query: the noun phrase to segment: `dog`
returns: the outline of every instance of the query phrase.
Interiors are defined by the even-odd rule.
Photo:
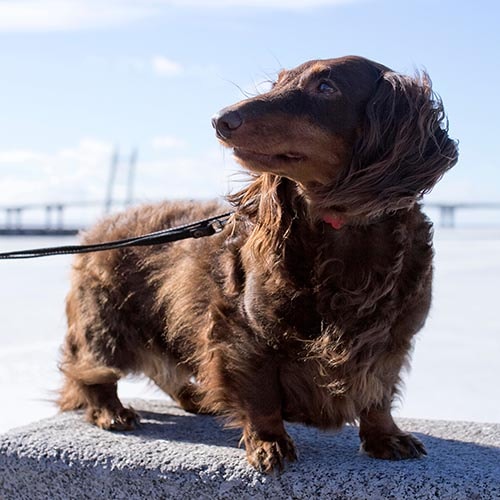
[[[223,109],[212,121],[218,139],[251,175],[248,186],[228,197],[235,211],[225,229],[214,236],[149,247],[131,248],[77,256],[67,303],[68,330],[60,366],[65,380],[58,399],[61,410],[86,409],[86,419],[104,429],[128,430],[140,420],[133,408],[124,408],[117,395],[117,380],[128,374],[145,374],[187,411],[225,416],[229,425],[240,427],[249,464],[268,474],[297,458],[295,446],[285,429],[284,421],[301,423],[323,429],[337,429],[346,423],[358,423],[362,450],[371,457],[396,460],[425,456],[425,446],[415,437],[399,429],[391,415],[391,407],[400,392],[402,370],[408,365],[414,335],[423,327],[431,302],[433,248],[431,223],[422,212],[419,201],[458,160],[457,143],[449,138],[442,103],[433,91],[427,73],[406,77],[365,58],[353,56],[311,61],[281,73],[269,91]],[[175,226],[226,211],[228,206],[216,201],[163,203],[135,208],[105,220],[85,234],[85,244],[122,238]]]

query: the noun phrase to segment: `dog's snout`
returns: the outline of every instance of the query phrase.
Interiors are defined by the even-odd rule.
[[[212,119],[212,124],[216,131],[219,136],[224,139],[228,139],[233,131],[237,129],[242,125],[243,121],[241,116],[239,112],[234,110],[230,110],[226,111],[223,111],[216,115]]]

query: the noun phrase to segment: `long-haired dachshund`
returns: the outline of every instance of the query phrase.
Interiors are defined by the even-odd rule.
[[[396,427],[390,408],[400,385],[400,372],[408,363],[413,337],[424,325],[431,301],[432,263],[431,225],[417,202],[457,160],[457,144],[448,137],[442,103],[434,94],[427,74],[409,78],[359,56],[308,62],[292,70],[282,71],[270,91],[224,109],[212,120],[218,138],[253,176],[247,188],[229,197],[236,210],[225,230],[213,237],[151,247],[117,250],[77,257],[67,304],[68,330],[61,366],[65,379],[59,402],[62,411],[85,407],[88,420],[103,429],[132,429],[139,417],[117,398],[117,381],[126,374],[145,374],[187,411],[224,415],[232,425],[241,427],[249,463],[261,471],[270,472],[297,458],[294,443],[285,430],[284,420],[332,429],[357,421],[363,450],[370,456],[386,459],[416,458],[426,453],[421,441]],[[142,206],[106,220],[85,235],[87,243],[127,237],[174,226],[227,211],[222,204],[191,202]]]

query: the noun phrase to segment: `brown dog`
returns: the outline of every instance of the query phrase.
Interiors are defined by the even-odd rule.
[[[282,73],[270,91],[222,110],[212,122],[223,145],[233,148],[236,159],[254,175],[249,186],[229,199],[237,210],[225,230],[214,237],[146,248],[126,249],[76,257],[72,287],[66,303],[69,327],[61,367],[66,379],[59,402],[61,409],[87,408],[87,419],[104,429],[131,429],[139,418],[133,410],[124,408],[117,396],[117,381],[126,374],[144,373],[188,411],[227,415],[231,424],[241,427],[249,463],[266,473],[296,458],[295,447],[284,426],[284,420],[333,429],[359,420],[362,447],[370,456],[388,459],[417,458],[426,452],[421,442],[398,428],[391,417],[391,404],[398,391],[401,370],[408,361],[413,336],[424,325],[431,299],[432,264],[431,225],[416,203],[457,160],[457,145],[448,138],[442,104],[432,92],[428,76],[406,77],[361,57],[346,58],[312,61]],[[227,208],[215,203],[168,203],[138,208],[104,221],[85,236],[86,243],[137,235],[209,216]]]

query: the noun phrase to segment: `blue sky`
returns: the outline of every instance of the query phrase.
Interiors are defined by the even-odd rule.
[[[0,182],[3,190],[0,205],[24,202],[103,198],[109,160],[113,147],[118,144],[124,157],[135,147],[139,148],[137,194],[142,200],[169,197],[213,197],[229,191],[228,176],[237,170],[231,158],[216,142],[209,118],[221,108],[243,98],[240,88],[253,93],[258,83],[274,77],[281,67],[291,68],[307,60],[356,54],[371,58],[406,74],[419,67],[429,71],[436,91],[442,96],[450,122],[450,134],[460,140],[461,160],[430,196],[435,200],[450,201],[463,200],[500,201],[500,168],[498,156],[500,101],[498,94],[500,78],[500,3],[492,1],[311,0],[242,0],[236,1],[202,0],[0,0]]]

